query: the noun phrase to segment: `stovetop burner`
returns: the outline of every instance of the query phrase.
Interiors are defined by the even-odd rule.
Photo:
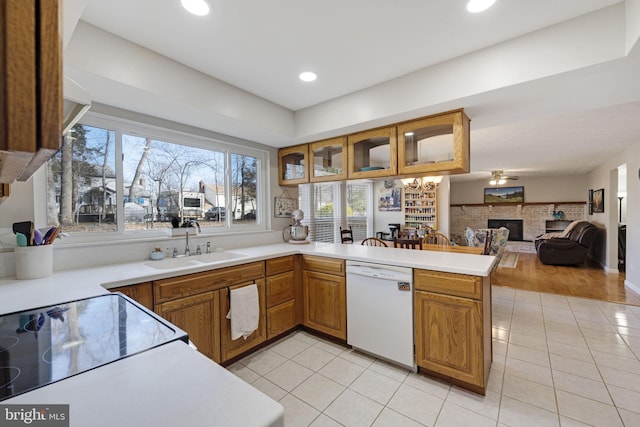
[[[120,293],[115,293],[0,316],[0,401],[31,390],[175,340],[189,341],[187,334]]]

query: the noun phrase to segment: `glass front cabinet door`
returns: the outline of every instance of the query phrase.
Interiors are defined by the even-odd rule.
[[[310,182],[317,182],[343,180],[347,179],[347,137],[339,137],[332,139],[310,143],[309,146],[309,153],[311,160]]]
[[[397,148],[396,127],[394,126],[352,134],[348,136],[348,179],[373,178],[391,176],[397,175]]]
[[[293,146],[280,149],[278,153],[279,161],[279,185],[296,185],[310,182],[309,181],[309,171],[308,167],[309,163],[308,158],[309,160],[308,144],[302,144],[304,145]]]
[[[455,174],[468,173],[470,168],[469,120],[462,109],[403,123],[398,125],[398,167],[400,175],[409,174]]]

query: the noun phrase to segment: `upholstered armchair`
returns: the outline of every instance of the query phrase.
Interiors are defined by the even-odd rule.
[[[493,271],[497,268],[505,251],[509,234],[509,230],[504,227],[497,229],[490,229],[486,228],[482,229],[473,229],[469,227],[465,227],[465,237],[467,241],[467,246],[478,247],[484,247],[484,254],[496,256],[496,261],[493,267]],[[489,241],[485,240],[489,237]]]

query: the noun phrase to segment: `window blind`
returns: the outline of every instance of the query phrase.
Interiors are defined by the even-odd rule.
[[[301,222],[309,227],[309,239],[318,242],[340,243],[340,227],[352,227],[354,234],[354,240],[361,240],[368,236],[373,228],[373,220],[370,216],[372,203],[372,183],[358,183],[332,182],[334,183],[303,184],[299,186],[299,206],[305,213],[305,219]]]

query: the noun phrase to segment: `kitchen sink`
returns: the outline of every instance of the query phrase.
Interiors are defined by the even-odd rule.
[[[163,270],[167,270],[187,267],[194,266],[202,264],[195,260],[194,257],[179,257],[177,258],[167,258],[162,260],[146,262],[145,265],[156,269]]]
[[[231,260],[246,257],[247,255],[241,252],[235,252],[231,251],[227,252],[214,252],[206,254],[197,255],[190,257],[201,263],[213,263]]]
[[[166,270],[196,266],[204,264],[211,264],[246,257],[247,255],[241,252],[235,252],[231,251],[229,252],[215,252],[207,254],[195,255],[187,257],[167,258],[157,261],[149,261],[144,264],[148,266],[160,270]]]

